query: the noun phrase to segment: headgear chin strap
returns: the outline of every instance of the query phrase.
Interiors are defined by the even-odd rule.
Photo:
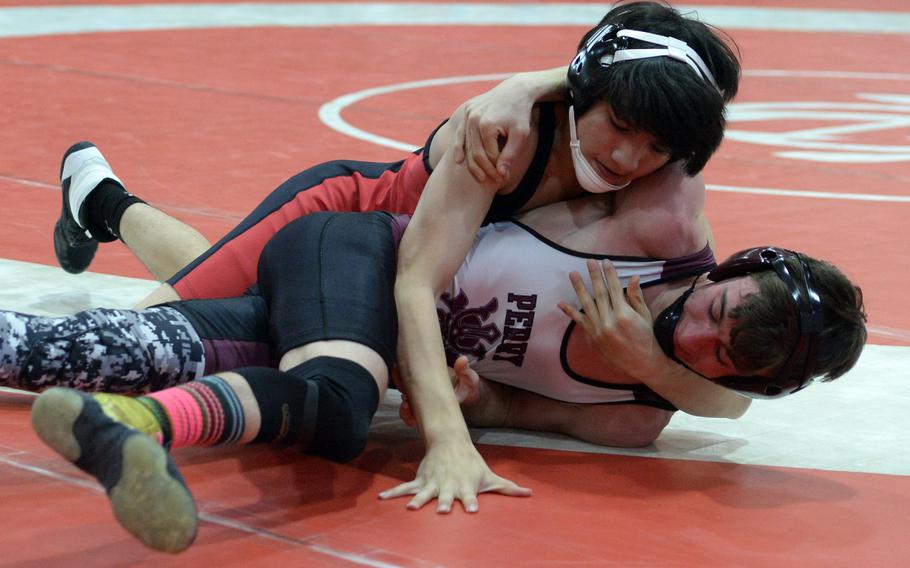
[[[811,270],[805,260],[799,253],[775,247],[757,247],[736,253],[709,273],[708,278],[716,282],[767,270],[773,270],[784,283],[798,310],[799,336],[787,360],[774,377],[750,376],[731,376],[709,379],[719,384],[755,398],[774,398],[794,393],[808,386],[816,373],[813,368],[819,335],[824,327],[821,300],[815,288]],[[673,352],[673,335],[689,291],[660,314],[655,321],[654,331],[663,350],[671,358],[678,361]],[[796,261],[801,267],[803,274],[803,293],[786,265],[786,260]]]
[[[631,184],[631,179],[620,185],[613,184],[601,177],[583,154],[581,150],[580,143],[577,137],[576,126],[576,121],[574,111],[574,106],[570,105],[569,109],[570,147],[574,170],[578,181],[582,188],[591,193],[597,194],[620,190]]]

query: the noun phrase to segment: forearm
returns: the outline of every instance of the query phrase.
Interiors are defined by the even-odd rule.
[[[428,287],[415,286],[400,281],[396,285],[396,299],[399,317],[399,360],[401,375],[418,428],[427,446],[446,441],[470,441],[470,436],[449,379],[436,312],[434,291]]]
[[[656,439],[669,422],[673,412],[637,404],[583,404],[558,401],[538,394],[502,384],[487,382],[492,391],[482,395],[487,402],[465,414],[471,426],[508,428],[532,431],[559,433],[590,443],[618,447],[640,447],[649,445]],[[483,415],[475,416],[482,409]]]
[[[504,428],[561,433],[565,433],[566,425],[578,405],[557,401],[520,388],[492,381],[481,379],[478,385],[479,389],[476,399],[470,403],[463,403],[461,408],[468,426],[480,428]]]
[[[546,101],[556,101],[563,100],[565,96],[567,67],[559,67],[547,70],[518,73],[507,80],[512,82],[533,101],[541,102]]]
[[[751,399],[712,382],[667,359],[664,364],[654,366],[652,370],[639,378],[656,393],[676,406],[679,410],[695,416],[736,419],[742,416],[748,409],[751,403]]]

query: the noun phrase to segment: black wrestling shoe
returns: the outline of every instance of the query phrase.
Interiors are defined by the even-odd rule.
[[[31,414],[33,427],[41,439],[57,452],[84,471],[94,476],[105,488],[116,518],[123,527],[151,549],[174,553],[184,550],[192,544],[197,532],[197,513],[195,503],[181,475],[167,452],[150,437],[110,418],[91,395],[70,389],[52,388],[40,395],[33,404]]]
[[[65,271],[75,274],[83,272],[90,264],[97,250],[99,241],[86,229],[84,214],[82,207],[88,195],[105,179],[113,180],[122,185],[99,150],[90,142],[79,142],[68,149],[63,156],[60,175],[63,201],[61,215],[54,228],[54,251],[59,264]]]

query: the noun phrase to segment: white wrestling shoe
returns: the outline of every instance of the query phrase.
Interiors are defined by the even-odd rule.
[[[99,239],[103,242],[114,239],[108,238],[97,239],[86,227],[83,206],[88,195],[103,181],[110,180],[123,185],[121,181],[112,171],[109,164],[95,145],[90,142],[80,142],[70,147],[63,156],[60,175],[63,201],[61,215],[54,228],[54,248],[56,257],[61,267],[68,272],[76,274],[84,271],[90,264],[98,247]]]

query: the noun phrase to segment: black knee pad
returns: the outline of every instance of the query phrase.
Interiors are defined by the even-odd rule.
[[[318,402],[318,397],[315,393],[317,387],[306,383],[291,375],[273,368],[261,367],[246,367],[231,371],[242,376],[250,386],[259,408],[261,420],[260,430],[251,443],[274,442],[293,444],[297,442],[303,437],[313,421],[310,416],[315,414],[315,406]]]
[[[379,403],[379,393],[375,380],[365,368],[348,360],[331,357],[317,357],[285,372],[267,368],[243,368],[235,371],[247,380],[260,408],[261,428],[254,442],[278,442],[298,444],[304,452],[345,463],[358,456],[366,445],[370,423]]]
[[[317,455],[339,462],[347,462],[358,456],[366,446],[370,424],[379,403],[379,390],[371,374],[362,366],[348,360],[331,357],[317,357],[287,371],[302,380],[317,384],[319,400],[316,423],[312,436],[304,448],[305,453]]]

